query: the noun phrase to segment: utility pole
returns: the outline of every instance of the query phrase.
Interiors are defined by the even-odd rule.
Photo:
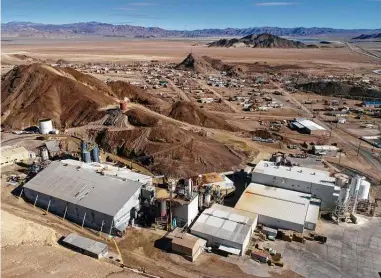
[[[360,140],[358,148],[357,155],[358,157],[360,150],[361,142]]]

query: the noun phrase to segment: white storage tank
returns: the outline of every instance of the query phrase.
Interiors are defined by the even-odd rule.
[[[48,133],[52,132],[53,128],[52,120],[50,119],[44,119],[39,121],[39,129],[41,134],[50,134]]]
[[[339,204],[346,205],[348,203],[349,197],[350,188],[348,187],[342,187],[340,191],[339,197],[338,202],[339,200]]]
[[[367,200],[369,196],[370,187],[371,185],[368,181],[364,180],[362,180],[359,190],[358,196],[358,200]]]
[[[355,197],[357,194],[360,188],[361,183],[363,180],[365,178],[358,175],[356,175],[356,176],[352,178],[351,185],[350,195],[353,197]]]

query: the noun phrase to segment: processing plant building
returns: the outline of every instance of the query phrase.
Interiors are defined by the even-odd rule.
[[[315,230],[316,224],[319,216],[320,200],[312,198],[310,194],[303,193],[279,188],[252,183],[245,189],[235,207],[237,209],[254,213],[258,215],[258,223],[262,224],[268,227],[279,229],[291,230],[303,233],[304,229]]]
[[[206,209],[198,218],[191,228],[191,234],[192,234],[206,240],[208,245],[217,248],[222,251],[233,254],[240,255],[244,255],[250,240],[250,238],[256,227],[258,216],[254,213],[241,210],[220,205],[215,204],[210,208]]]
[[[330,210],[334,209],[336,203],[340,193],[340,188],[337,184],[336,178],[331,176],[329,172],[309,168],[292,166],[292,167],[277,165],[277,163],[262,160],[257,164],[252,173],[252,182],[265,185],[272,186],[295,191],[304,193],[311,194],[311,197],[316,198],[321,200],[321,210]]]
[[[89,227],[93,229],[107,233],[120,234],[125,230],[129,223],[130,219],[134,217],[134,212],[139,209],[139,199],[141,192],[142,184],[138,182],[116,177],[104,175],[88,169],[59,162],[53,162],[44,169],[27,183],[25,185],[23,190],[26,198],[35,205],[80,225]]]
[[[290,128],[298,130],[301,133],[309,134],[314,135],[325,135],[327,134],[327,130],[323,127],[310,120],[303,118],[296,118],[295,120],[290,122]]]

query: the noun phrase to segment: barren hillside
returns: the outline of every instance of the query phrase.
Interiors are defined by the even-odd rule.
[[[231,66],[224,64],[221,60],[212,58],[208,56],[201,56],[190,53],[180,64],[176,65],[176,69],[184,70],[195,71],[199,73],[212,73],[218,71],[223,71],[227,70],[231,68]]]
[[[2,76],[1,92],[2,126],[10,128],[20,128],[24,126],[36,124],[39,119],[46,118],[52,118],[56,127],[73,126],[82,125],[100,118],[104,115],[98,109],[104,106],[117,103],[111,90],[102,82],[95,78],[71,69],[55,68],[42,64],[25,65],[18,66]]]
[[[233,131],[237,130],[236,128],[226,122],[225,120],[218,117],[203,110],[195,105],[191,103],[182,101],[175,102],[172,107],[172,110],[169,116],[180,121],[186,122],[194,125],[212,128],[217,129],[221,129],[229,131]]]

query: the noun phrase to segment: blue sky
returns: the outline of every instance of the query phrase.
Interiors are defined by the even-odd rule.
[[[185,0],[147,0],[143,1],[135,0],[8,0],[2,0],[2,22],[17,21],[28,21],[44,23],[69,23],[76,22],[97,21],[115,24],[127,24],[143,26],[156,26],[168,29],[189,29],[238,27],[237,28],[266,26],[289,27],[308,27],[359,28],[381,28],[381,0],[292,0],[288,1],[278,0],[196,0],[189,1]]]

